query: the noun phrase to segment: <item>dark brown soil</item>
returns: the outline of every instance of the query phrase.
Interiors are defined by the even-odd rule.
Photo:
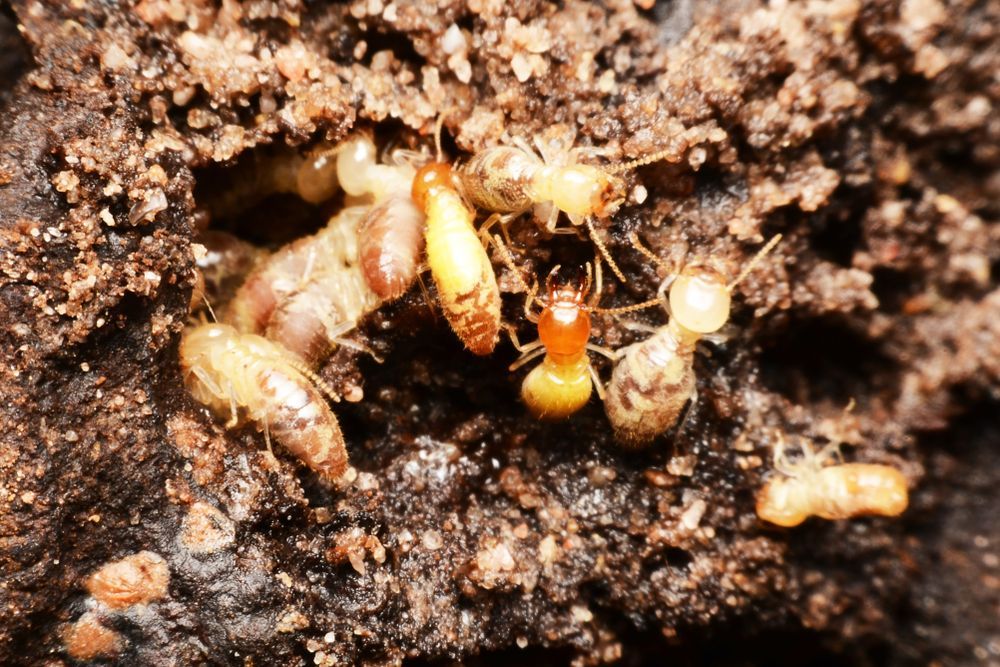
[[[263,0],[6,1],[0,7],[0,663],[60,665],[88,658],[122,665],[487,664],[1000,665],[1000,224],[1000,2],[961,0],[663,3],[491,0],[460,2]],[[785,234],[779,248],[737,290],[731,337],[697,358],[700,399],[687,423],[640,453],[618,449],[597,399],[567,423],[542,426],[527,415],[507,366],[518,354],[504,340],[490,359],[470,357],[416,291],[365,321],[361,331],[386,362],[342,350],[320,370],[336,386],[360,382],[365,400],[336,405],[358,477],[345,491],[330,491],[279,450],[275,461],[253,427],[228,431],[185,394],[176,358],[193,283],[196,207],[238,186],[253,155],[341,140],[354,127],[374,129],[381,142],[428,146],[436,117],[449,109],[444,147],[455,160],[496,142],[566,131],[624,161],[669,148],[667,158],[628,177],[644,187],[603,230],[630,283],[608,285],[603,303],[616,306],[653,296],[661,276],[626,240],[635,229],[663,258],[710,257],[735,270],[773,233]],[[900,519],[814,520],[795,530],[768,529],[754,516],[753,495],[771,469],[770,448],[782,437],[844,442],[847,459],[896,464],[911,483],[911,507]],[[168,593],[118,612],[97,602],[85,584],[103,565],[142,551],[169,569]],[[258,244],[276,243],[320,225],[329,210],[273,198],[211,221]],[[511,227],[524,269],[542,275],[552,264],[581,265],[593,256],[590,244],[567,235],[543,240],[526,219]],[[600,319],[598,342],[617,348],[642,335]],[[519,294],[506,293],[505,315],[530,340]],[[659,325],[664,315],[652,311],[637,318]],[[516,286],[498,261],[504,289]]]

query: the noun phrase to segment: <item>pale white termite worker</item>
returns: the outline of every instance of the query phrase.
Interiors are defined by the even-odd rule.
[[[757,494],[756,513],[762,520],[784,527],[796,527],[812,515],[833,521],[868,515],[894,517],[900,515],[908,506],[908,488],[905,476],[897,469],[889,465],[868,463],[832,463],[838,453],[836,445],[830,445],[816,454],[808,441],[801,441],[802,459],[793,463],[786,458],[783,439],[774,447],[774,468],[778,474],[767,481]]]
[[[282,346],[254,334],[243,334],[227,324],[200,324],[185,329],[180,346],[180,364],[186,387],[194,398],[211,409],[218,417],[227,418],[226,428],[237,426],[242,411],[263,430],[269,446],[271,437],[326,480],[339,483],[348,468],[348,458],[339,423],[324,397],[340,400],[326,384],[306,367],[301,360]]]

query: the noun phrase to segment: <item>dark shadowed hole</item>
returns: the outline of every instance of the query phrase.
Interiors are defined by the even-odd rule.
[[[196,208],[200,216],[208,216],[210,228],[229,232],[256,245],[276,247],[318,230],[336,209],[336,200],[318,205],[310,205],[293,193],[269,192],[265,184],[268,178],[267,170],[274,169],[274,161],[294,156],[296,149],[283,146],[267,146],[243,153],[233,163],[225,165],[212,165],[194,170]]]
[[[17,30],[17,22],[12,9],[5,4],[0,4],[0,105],[4,105],[7,101],[15,84],[31,63],[30,52],[26,43]]]
[[[830,401],[846,405],[852,398],[861,403],[864,397],[881,396],[890,400],[896,396],[898,371],[895,363],[881,350],[877,341],[869,340],[842,321],[830,317],[791,323],[781,336],[762,342],[761,377],[766,386],[779,392],[797,404],[807,404],[819,401]]]

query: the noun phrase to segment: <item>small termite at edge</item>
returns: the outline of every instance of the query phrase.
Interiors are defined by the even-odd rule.
[[[792,463],[786,458],[783,440],[779,440],[774,450],[774,467],[779,476],[770,478],[759,491],[756,500],[756,513],[760,519],[782,527],[795,527],[812,516],[830,520],[840,520],[869,515],[892,517],[902,514],[908,506],[908,490],[906,478],[901,471],[889,465],[869,463],[826,463],[838,455],[837,445],[829,445],[816,454],[808,441],[801,441],[802,460]]]

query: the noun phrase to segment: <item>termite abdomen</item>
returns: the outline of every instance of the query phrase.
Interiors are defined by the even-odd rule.
[[[605,409],[619,442],[627,448],[638,448],[647,446],[659,435],[675,424],[684,406],[695,391],[695,375],[692,365],[694,346],[684,344],[665,327],[661,331],[623,351],[623,356],[615,368],[607,390]]]
[[[394,195],[372,208],[361,221],[358,229],[360,262],[365,279],[369,287],[383,300],[393,300],[402,295],[410,286],[416,277],[419,259],[424,247],[425,215],[414,203],[408,194]]]
[[[501,213],[518,213],[530,209],[535,201],[532,195],[532,180],[541,163],[537,158],[521,149],[504,146],[498,146],[479,152],[458,171],[462,192],[469,202],[479,209]]]
[[[453,330],[471,352],[478,355],[486,355],[492,352],[498,339],[500,326],[500,303],[499,290],[491,262],[473,225],[474,214],[468,208],[455,188],[450,166],[442,163],[432,163],[421,168],[413,182],[412,199],[426,214],[426,244],[427,260],[437,287],[439,301],[446,317]]]

